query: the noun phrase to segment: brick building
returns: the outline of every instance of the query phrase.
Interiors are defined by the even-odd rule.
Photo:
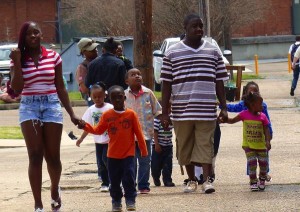
[[[0,42],[17,42],[19,30],[23,22],[30,20],[37,22],[41,27],[43,34],[43,41],[47,43],[56,43],[59,41],[57,33],[57,25],[55,24],[57,11],[57,4],[58,0],[0,0],[0,7],[1,20],[0,29]],[[300,30],[299,21],[298,24],[298,31],[294,33],[296,18],[292,15],[293,7],[299,9],[300,5],[298,0],[272,0],[272,7],[267,10],[265,19],[250,25],[246,25],[233,33],[231,37],[235,38],[244,37],[286,35],[296,34]],[[294,12],[295,14],[300,13],[300,9],[299,12]],[[299,5],[295,5],[297,1]]]
[[[0,33],[0,42],[17,42],[20,28],[25,21],[32,21],[37,22],[40,26],[43,33],[43,42],[50,43],[56,43],[57,39],[56,27],[55,23],[56,19],[57,5],[57,0],[0,0],[0,12],[1,16]]]
[[[294,34],[292,29],[293,25],[293,13],[292,15],[293,7],[297,7],[293,3],[294,0],[284,0],[286,1],[278,0],[272,0],[272,6],[264,13],[266,14],[264,19],[253,24],[244,26],[237,31],[232,34],[233,38],[240,37],[244,37],[265,36],[288,35]]]

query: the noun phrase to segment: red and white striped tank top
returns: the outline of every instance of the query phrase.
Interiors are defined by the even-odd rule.
[[[24,65],[22,68],[22,72],[24,81],[24,87],[21,95],[32,95],[51,94],[57,92],[54,81],[55,79],[55,67],[62,62],[60,55],[56,52],[50,49],[46,49],[43,45],[41,48],[42,52],[38,62],[38,67],[35,66],[34,62],[31,57],[26,57]],[[13,62],[11,60],[11,66],[13,66]]]

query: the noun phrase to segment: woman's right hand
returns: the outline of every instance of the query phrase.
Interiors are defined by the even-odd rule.
[[[13,48],[11,51],[10,55],[9,56],[13,61],[16,65],[16,63],[21,63],[21,52],[19,48]]]

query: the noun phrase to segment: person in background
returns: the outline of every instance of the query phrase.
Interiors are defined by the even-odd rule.
[[[110,36],[103,45],[103,54],[91,62],[88,68],[88,73],[86,77],[85,84],[87,88],[96,83],[101,81],[107,86],[107,90],[114,85],[118,85],[126,89],[127,87],[125,80],[126,68],[124,62],[120,59],[116,57],[116,52],[118,45],[114,38]],[[109,101],[108,97],[105,101]]]
[[[6,87],[2,89],[1,90],[0,96],[0,100],[4,101],[6,103],[16,103],[20,102],[21,96],[21,95],[15,93],[13,89],[11,87],[11,80],[8,80],[6,84]]]
[[[263,104],[263,99],[258,92],[251,92],[245,96],[245,104],[248,109],[241,112],[233,118],[228,118],[227,123],[233,124],[239,121],[243,121],[243,142],[242,146],[245,152],[247,160],[247,165],[249,168],[250,188],[252,191],[265,190],[265,184],[268,167],[268,152],[271,148],[270,139],[270,134],[268,126],[269,121],[265,114],[261,112],[263,109],[262,102]],[[257,177],[257,162],[259,165],[259,180]]]
[[[90,90],[92,101],[95,103],[87,109],[82,118],[86,122],[93,126],[95,126],[99,123],[100,119],[104,112],[114,107],[111,104],[103,102],[106,96],[106,89],[104,83],[100,82],[93,85]],[[94,135],[94,137],[96,152],[95,150],[96,155],[98,171],[98,179],[101,179],[102,182],[100,190],[102,192],[109,192],[109,179],[107,167],[107,151],[109,139],[107,132],[103,133],[105,134],[99,135]],[[77,140],[76,144],[78,148],[88,134],[88,132],[84,131],[79,139]]]
[[[112,86],[109,90],[109,94],[110,100],[114,107],[114,108],[107,111],[103,114],[97,126],[93,127],[87,123],[81,123],[79,127],[90,133],[97,134],[102,134],[107,130],[110,140],[108,144],[108,150],[107,154],[108,160],[108,171],[111,184],[110,189],[110,194],[112,198],[112,211],[122,211],[122,200],[123,194],[121,186],[120,187],[121,181],[124,189],[124,193],[127,211],[136,211],[135,201],[137,196],[135,185],[135,146],[136,148],[135,139],[136,136],[139,149],[142,157],[146,157],[148,153],[141,127],[136,113],[132,110],[128,108],[125,108],[124,102],[126,98],[124,90],[121,86]]]
[[[52,211],[59,211],[61,207],[62,203],[59,184],[62,170],[62,166],[60,158],[60,149],[63,124],[63,115],[61,107],[61,102],[73,122],[77,126],[82,120],[75,115],[70,103],[66,89],[63,82],[62,65],[61,57],[54,51],[41,46],[42,34],[40,27],[34,22],[26,22],[22,25],[19,36],[18,48],[13,48],[10,55],[11,61],[11,87],[17,93],[21,93],[21,98],[19,110],[19,120],[26,145],[29,159],[28,175],[34,199],[34,211],[41,212],[45,211],[41,196],[42,180],[42,171],[43,157],[46,162],[51,184],[50,188],[51,206]]]
[[[148,153],[149,153],[147,157],[142,157],[141,153],[136,145],[136,157],[135,159],[137,171],[137,184],[140,194],[148,194],[150,191],[150,185],[149,181],[150,173],[151,151],[151,146],[154,135],[154,118],[159,116],[161,113],[161,107],[157,99],[152,91],[148,88],[142,85],[142,78],[141,71],[135,68],[129,70],[126,74],[125,78],[127,83],[129,87],[125,91],[126,99],[125,103],[126,107],[134,110],[137,114],[143,130],[143,132],[146,142]],[[137,167],[137,161],[139,165]]]
[[[289,53],[291,54],[291,58],[293,73],[293,79],[290,94],[292,96],[294,96],[294,91],[296,88],[298,82],[300,67],[299,61],[300,55],[300,47],[299,49],[300,43],[300,35],[296,36],[296,42],[290,46]]]
[[[89,87],[86,87],[85,83],[85,79],[87,75],[88,71],[88,64],[98,56],[98,52],[97,47],[99,44],[88,38],[81,38],[77,45],[79,49],[80,53],[84,58],[83,62],[78,65],[76,72],[75,78],[79,88],[79,90],[83,98],[87,103],[88,106],[94,105],[92,101],[89,97]]]
[[[126,57],[125,56],[123,53],[123,45],[120,41],[116,41],[118,45],[118,47],[116,51],[116,56],[123,61],[126,67],[126,69],[127,71],[133,68],[132,62]]]

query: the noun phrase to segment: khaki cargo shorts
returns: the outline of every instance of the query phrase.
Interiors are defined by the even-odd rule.
[[[179,165],[189,165],[191,162],[211,164],[213,156],[214,151],[213,147],[214,137],[214,133],[216,125],[216,121],[173,121],[173,124],[176,137],[176,154],[178,158]]]

